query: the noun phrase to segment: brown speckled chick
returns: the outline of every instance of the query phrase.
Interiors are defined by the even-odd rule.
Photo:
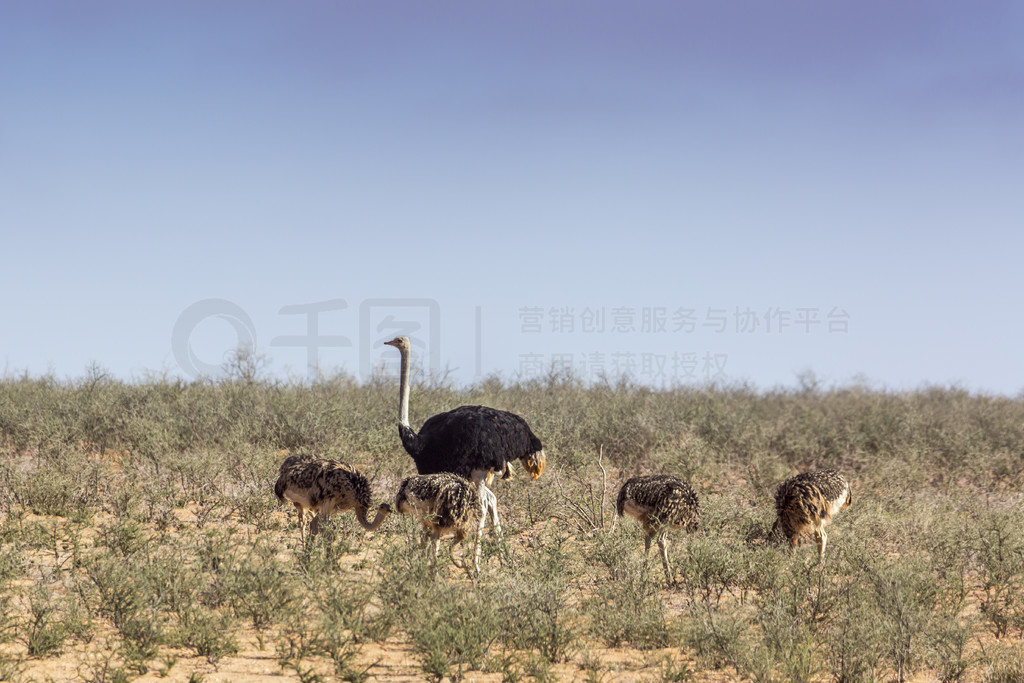
[[[280,502],[287,500],[293,503],[299,515],[300,532],[304,532],[304,520],[307,509],[315,514],[310,526],[310,532],[315,534],[319,532],[321,518],[354,508],[357,520],[364,529],[372,531],[379,527],[391,510],[389,505],[381,504],[372,523],[367,520],[366,514],[370,504],[370,486],[365,476],[348,464],[307,454],[297,454],[288,457],[281,465],[275,488],[275,494]]]
[[[309,454],[295,454],[286,458],[279,469],[279,476],[275,485],[275,494],[279,502],[289,501],[293,504],[297,511],[300,530],[301,535],[305,533],[305,511],[309,510],[315,513],[312,497],[312,490],[314,481],[327,461]]]
[[[425,531],[424,545],[429,543],[436,560],[439,538],[445,535],[454,535],[453,547],[467,537],[475,523],[477,527],[473,565],[473,570],[479,572],[480,545],[479,541],[486,518],[481,512],[477,486],[464,477],[450,473],[437,473],[407,477],[402,481],[395,499],[395,508],[400,513],[417,515]],[[452,554],[452,561],[457,567],[468,570],[465,561],[458,562]]]
[[[619,516],[630,515],[640,522],[645,532],[645,552],[649,552],[651,541],[657,538],[667,579],[671,584],[673,580],[667,552],[668,541],[665,537],[665,529],[684,527],[689,533],[696,531],[700,523],[700,511],[698,497],[690,485],[674,476],[659,474],[633,477],[626,481],[619,491],[617,502],[617,512]]]
[[[813,533],[818,543],[819,558],[823,558],[827,540],[826,528],[831,522],[833,517],[852,503],[852,494],[850,486],[846,479],[833,468],[806,472],[795,476],[780,484],[775,493],[777,519],[773,527],[773,534],[783,533],[792,547],[797,546],[808,533]]]
[[[311,494],[312,503],[319,513],[310,526],[311,533],[317,533],[319,526],[319,520],[339,512],[353,509],[358,523],[367,531],[375,531],[393,509],[385,502],[379,506],[373,522],[367,521],[367,512],[371,504],[371,494],[370,485],[366,477],[352,466],[342,462],[327,460],[323,465],[313,484]]]

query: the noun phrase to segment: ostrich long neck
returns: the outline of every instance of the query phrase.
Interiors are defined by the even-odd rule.
[[[355,512],[357,520],[364,529],[371,532],[376,530],[383,522],[388,515],[388,510],[382,506],[378,510],[372,522],[367,521],[367,512],[366,508],[357,506]]]
[[[403,346],[399,348],[401,355],[400,392],[400,409],[398,431],[404,448],[413,459],[417,466],[417,470],[422,473],[424,464],[421,460],[422,443],[409,424],[409,397],[410,393],[409,374],[409,349]]]
[[[409,420],[409,404],[410,390],[409,377],[410,367],[409,350],[405,348],[401,348],[400,393],[400,408],[399,423],[406,427],[410,427]]]

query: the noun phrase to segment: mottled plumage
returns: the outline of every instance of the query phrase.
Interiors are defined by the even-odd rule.
[[[852,493],[848,481],[833,468],[806,472],[795,476],[780,484],[775,493],[777,519],[773,527],[773,534],[782,533],[788,540],[791,546],[797,546],[808,533],[813,533],[818,543],[819,557],[823,558],[827,540],[826,528],[831,522],[833,517],[852,503]]]
[[[396,347],[401,354],[399,434],[404,448],[413,459],[419,474],[451,472],[476,482],[481,506],[491,517],[496,533],[500,534],[496,498],[489,488],[496,473],[507,479],[510,474],[509,463],[518,459],[534,479],[541,475],[546,461],[542,445],[523,418],[512,413],[484,406],[464,406],[433,416],[424,422],[418,433],[412,430],[408,419],[409,399],[409,370],[410,342],[407,337],[398,337],[385,343]]]
[[[350,509],[354,509],[357,520],[366,530],[372,531],[379,527],[391,510],[389,504],[382,504],[372,522],[367,520],[366,514],[370,504],[370,485],[365,476],[348,464],[305,454],[298,454],[287,457],[281,466],[275,488],[275,494],[279,501],[289,500],[295,506],[299,517],[300,532],[304,532],[305,510],[316,514],[310,525],[310,533],[318,533],[321,518]]]
[[[669,582],[673,581],[667,550],[668,543],[664,531],[670,528],[682,528],[691,533],[698,529],[701,517],[698,497],[690,485],[674,476],[657,474],[629,478],[620,489],[616,506],[618,516],[630,515],[640,522],[645,532],[645,552],[649,552],[652,540],[657,538],[665,571]]]
[[[367,531],[375,531],[391,511],[391,507],[386,502],[380,505],[372,522],[367,520],[367,512],[371,504],[371,495],[370,484],[364,475],[346,463],[326,460],[313,484],[311,496],[313,506],[317,509],[318,514],[311,525],[311,532],[316,533],[320,519],[353,508],[358,523]]]
[[[275,494],[279,502],[290,501],[297,511],[300,533],[304,534],[305,528],[305,511],[309,510],[315,512],[312,500],[312,492],[313,484],[323,465],[327,461],[308,454],[295,454],[286,458],[279,469],[279,476],[275,485]]]
[[[476,486],[464,477],[450,473],[436,473],[408,477],[402,481],[395,498],[395,508],[399,513],[416,515],[425,529],[424,544],[430,544],[436,559],[439,538],[446,535],[454,535],[453,547],[466,538],[476,522],[477,531],[474,554],[473,569],[479,572],[480,536],[485,519],[481,514]],[[456,561],[453,553],[452,560],[459,568],[467,569],[465,562]]]

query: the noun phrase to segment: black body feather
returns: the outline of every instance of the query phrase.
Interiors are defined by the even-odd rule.
[[[542,445],[523,418],[512,413],[484,406],[463,406],[453,410],[435,415],[427,420],[417,434],[410,428],[400,424],[399,431],[404,448],[414,460],[419,474],[432,474],[442,472],[450,472],[471,479],[474,471],[485,470],[507,474],[509,462],[530,456],[542,450]]]

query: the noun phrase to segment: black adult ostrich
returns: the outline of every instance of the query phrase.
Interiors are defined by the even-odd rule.
[[[483,406],[462,406],[429,418],[416,434],[409,425],[409,398],[410,342],[408,337],[401,336],[385,343],[398,349],[401,355],[399,432],[403,446],[413,459],[419,474],[454,473],[478,483],[482,516],[490,512],[496,533],[500,534],[496,498],[488,487],[498,472],[505,478],[511,476],[508,463],[518,458],[534,480],[541,475],[545,465],[545,455],[541,443],[523,418],[512,413]]]

